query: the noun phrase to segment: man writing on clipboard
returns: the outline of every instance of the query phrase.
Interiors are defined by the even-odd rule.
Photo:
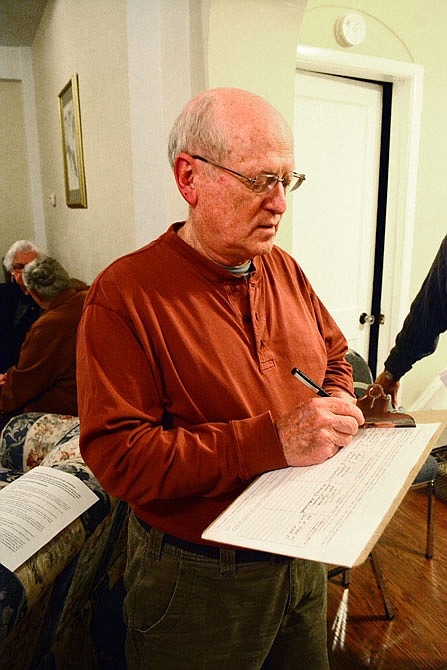
[[[126,583],[127,656],[128,668],[221,669],[299,668],[327,670],[326,629],[326,567],[320,564],[255,551],[212,545],[201,540],[202,531],[263,471],[321,463],[351,442],[364,417],[355,404],[350,366],[345,362],[346,341],[294,259],[273,244],[286,204],[286,192],[298,189],[305,177],[295,172],[292,133],[281,115],[262,98],[240,89],[214,89],[196,96],[183,110],[170,133],[170,158],[179,191],[190,207],[187,221],[175,224],[153,243],[114,262],[96,280],[89,295],[79,331],[78,364],[82,454],[106,490],[131,505]],[[321,398],[293,378],[290,371],[296,365],[332,396]]]

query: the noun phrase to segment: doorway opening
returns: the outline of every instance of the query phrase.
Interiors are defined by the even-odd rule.
[[[374,319],[370,329],[368,353],[368,363],[374,378],[380,370],[378,368],[378,358],[379,330],[383,323],[386,316],[382,310],[383,267],[384,263],[387,201],[389,168],[391,116],[393,84],[388,82],[380,82],[383,91],[382,96],[382,112],[381,135],[380,157],[376,229],[375,242],[374,267],[371,309],[370,313]]]

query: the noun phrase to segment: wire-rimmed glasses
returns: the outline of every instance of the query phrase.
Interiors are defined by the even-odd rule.
[[[192,158],[199,160],[218,168],[226,171],[247,181],[246,186],[253,192],[259,194],[264,194],[270,192],[278,183],[282,183],[285,192],[290,192],[299,188],[305,179],[305,175],[300,173],[294,172],[288,174],[282,177],[272,174],[262,173],[252,178],[241,173],[213,162],[199,155],[192,155]]]

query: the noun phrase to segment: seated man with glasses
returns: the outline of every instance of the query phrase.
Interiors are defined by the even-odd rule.
[[[345,361],[347,342],[294,259],[273,243],[287,205],[286,194],[302,185],[305,175],[295,172],[292,132],[279,112],[263,99],[244,90],[222,88],[204,92],[188,103],[170,131],[169,154],[177,185],[189,208],[186,221],[176,223],[152,243],[113,262],[96,280],[87,299],[78,334],[78,390],[82,455],[108,493],[130,504],[125,610],[127,623],[127,669],[168,667],[172,670],[292,668],[327,670],[326,627],[326,565],[203,541],[202,532],[257,476],[266,471],[322,463],[351,442],[364,417],[356,406],[350,365]],[[291,375],[296,365],[332,395],[319,398]]]
[[[21,346],[30,327],[40,315],[42,310],[27,292],[22,276],[22,272],[26,264],[41,256],[41,252],[34,243],[26,240],[18,240],[8,250],[3,259],[4,266],[11,278],[11,282],[0,284],[0,372],[4,372],[18,361]]]
[[[19,240],[14,243],[6,253],[3,259],[4,267],[11,276],[12,282],[0,284],[0,373],[4,372],[10,367],[18,363],[21,348],[29,329],[43,311],[29,293],[23,279],[23,270],[29,263],[44,254],[33,242],[26,240]],[[82,281],[72,278],[72,285],[75,290],[84,290],[89,287]]]

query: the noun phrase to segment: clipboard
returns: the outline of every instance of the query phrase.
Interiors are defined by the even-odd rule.
[[[409,414],[392,409],[390,396],[386,394],[380,384],[374,383],[367,386],[364,396],[357,399],[357,405],[361,410],[365,418],[364,428],[375,427],[415,427],[416,423],[413,417]]]

